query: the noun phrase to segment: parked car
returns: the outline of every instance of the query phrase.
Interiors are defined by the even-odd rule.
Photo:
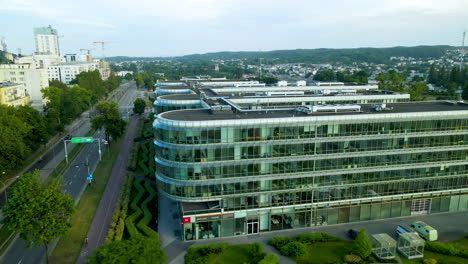
[[[397,236],[401,235],[399,234],[408,233],[418,233],[415,230],[408,225],[405,224],[401,224],[397,226],[396,231]]]
[[[420,221],[416,221],[412,223],[411,226],[422,238],[428,241],[434,241],[438,239],[438,234],[437,230],[430,226],[424,222]]]
[[[349,229],[348,231],[348,235],[350,238],[354,240],[357,236],[359,232],[358,230],[353,229]]]

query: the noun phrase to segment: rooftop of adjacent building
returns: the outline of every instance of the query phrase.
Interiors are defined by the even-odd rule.
[[[231,107],[225,100],[220,99],[218,100],[211,100],[210,105],[222,106],[223,110],[203,109],[178,110],[166,112],[158,115],[166,119],[178,121],[198,121],[221,120],[256,119],[283,118],[288,118],[314,116],[358,115],[367,114],[411,113],[424,112],[438,112],[468,110],[468,103],[460,102],[437,101],[421,102],[397,103],[390,103],[386,104],[383,110],[376,110],[376,106],[380,104],[341,105],[334,105],[338,110],[337,112],[327,110],[307,113],[300,111],[288,109],[278,109],[274,110],[270,109],[262,109],[243,111],[239,111]],[[360,111],[356,111],[355,106],[360,106]],[[333,105],[328,105],[332,110]]]
[[[200,95],[194,94],[175,94],[173,95],[167,95],[159,96],[158,99],[169,100],[195,100],[200,99]]]
[[[19,84],[11,82],[0,82],[0,88],[12,87],[21,85],[23,84]]]

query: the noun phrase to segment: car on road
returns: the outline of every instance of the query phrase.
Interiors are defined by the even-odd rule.
[[[396,229],[396,233],[397,237],[401,234],[406,233],[418,233],[415,230],[408,225],[404,224],[399,224]]]
[[[357,236],[359,233],[359,231],[355,229],[349,229],[348,232],[348,236],[352,239],[354,240]]]
[[[66,135],[64,138],[64,140],[71,140],[72,136],[70,135]]]

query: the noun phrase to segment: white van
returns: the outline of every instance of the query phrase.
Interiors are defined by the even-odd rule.
[[[412,223],[411,226],[421,237],[428,241],[434,241],[438,239],[438,234],[437,230],[425,223],[421,221],[416,221]]]

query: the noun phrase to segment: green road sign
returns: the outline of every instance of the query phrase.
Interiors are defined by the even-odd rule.
[[[88,143],[93,142],[93,138],[91,137],[75,137],[71,139],[71,143]]]

